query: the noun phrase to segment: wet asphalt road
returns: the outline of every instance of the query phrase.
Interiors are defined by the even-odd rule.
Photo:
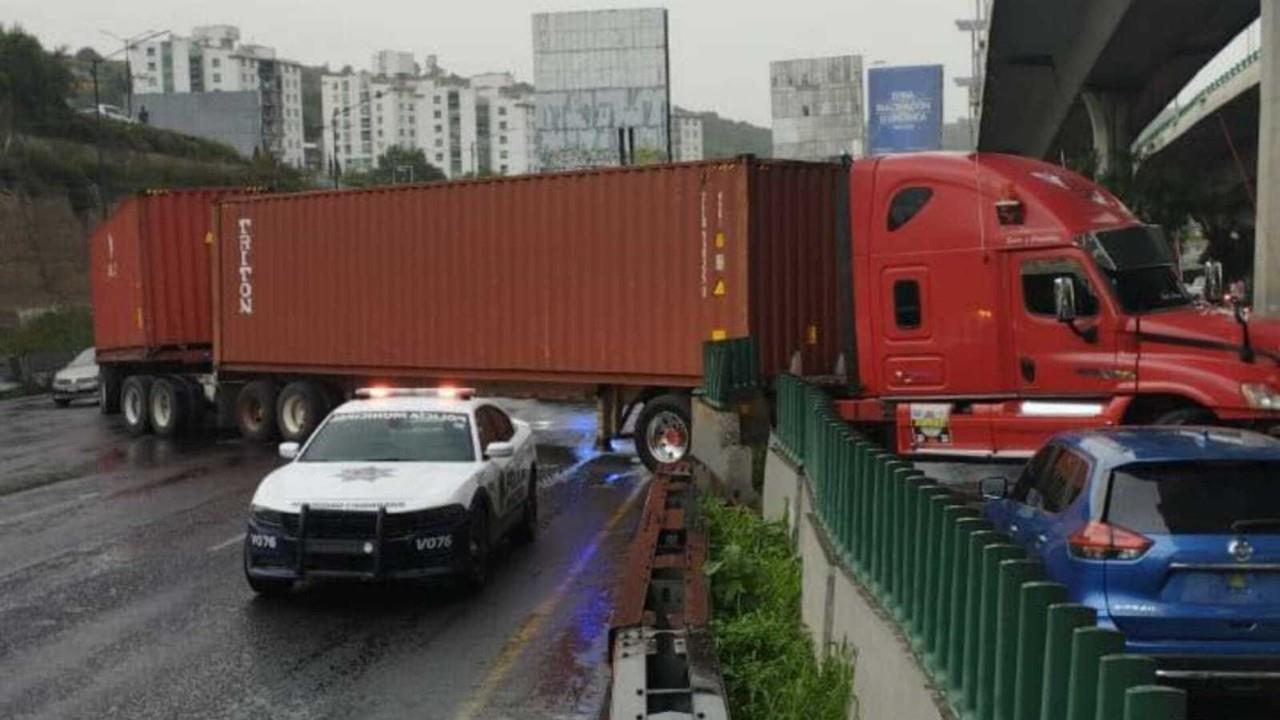
[[[474,598],[445,584],[425,587],[322,586],[276,603],[255,598],[241,576],[241,534],[249,500],[260,478],[282,462],[271,449],[228,438],[176,442],[126,436],[117,418],[102,418],[93,405],[60,410],[43,398],[0,403],[0,717],[274,717],[401,717],[454,719],[598,718],[606,690],[606,632],[615,573],[638,519],[646,476],[630,455],[593,453],[594,413],[592,406],[506,402],[513,414],[534,424],[539,444],[541,533],[533,547],[511,549],[499,562],[488,586]]]

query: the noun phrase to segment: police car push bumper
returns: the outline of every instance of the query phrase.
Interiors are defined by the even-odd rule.
[[[246,571],[254,578],[296,581],[311,578],[370,580],[426,578],[460,573],[465,569],[468,558],[467,514],[462,506],[434,509],[433,514],[446,516],[443,522],[406,531],[400,520],[420,513],[388,514],[384,507],[375,513],[314,510],[303,504],[289,524],[296,524],[294,532],[282,524],[270,524],[253,517],[248,524],[245,543]],[[324,537],[323,526],[358,521],[372,524],[372,532],[363,537],[341,532],[342,537]],[[290,517],[281,513],[270,513],[282,517]]]

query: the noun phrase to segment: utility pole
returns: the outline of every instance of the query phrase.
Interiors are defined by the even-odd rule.
[[[977,149],[977,124],[980,114],[982,98],[983,66],[988,19],[984,17],[984,0],[974,0],[974,14],[972,18],[957,19],[955,23],[958,29],[970,33],[971,49],[971,62],[970,75],[966,77],[954,77],[955,84],[968,90],[968,117],[971,148]]]
[[[1261,49],[1259,137],[1255,234],[1255,245],[1253,275],[1253,313],[1258,316],[1280,317],[1280,198],[1268,190],[1280,182],[1280,64],[1277,44],[1280,40],[1280,12],[1273,2],[1262,2],[1261,7],[1260,34]]]
[[[133,119],[133,108],[132,104],[134,79],[131,64],[130,51],[139,44],[171,32],[167,30],[149,30],[131,37],[121,37],[109,31],[100,30],[101,33],[122,43],[122,49],[111,55],[123,53],[125,61],[126,85],[126,108],[128,117]]]
[[[95,51],[91,63],[94,94],[95,122],[95,141],[97,156],[97,191],[100,208],[100,218],[105,220],[107,213],[106,196],[104,176],[104,162],[102,140],[102,110],[100,101],[98,68],[101,60]]]

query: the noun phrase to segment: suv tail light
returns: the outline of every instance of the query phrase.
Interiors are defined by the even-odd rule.
[[[1140,558],[1152,546],[1153,541],[1140,534],[1122,527],[1095,521],[1091,521],[1068,538],[1068,545],[1071,556],[1094,560],[1116,559],[1121,560],[1132,560]]]

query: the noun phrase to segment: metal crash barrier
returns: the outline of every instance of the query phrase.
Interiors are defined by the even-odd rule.
[[[708,627],[708,594],[702,567],[707,555],[707,537],[694,522],[696,494],[687,463],[656,475],[649,488],[645,508],[620,579],[610,630],[610,655],[612,670],[610,717],[616,720],[643,720],[647,718],[714,720],[728,719],[722,680]]]
[[[1066,601],[1066,587],[1044,580],[1044,568],[982,517],[979,507],[929,478],[902,459],[870,443],[837,416],[826,393],[794,376],[781,376],[777,385],[776,448],[802,469],[813,492],[815,516],[846,567],[903,631],[918,661],[957,716],[979,720],[1180,720],[1186,713],[1185,691],[1154,685],[1156,668],[1152,658],[1124,654],[1124,637],[1116,631],[1097,627],[1093,609]]]

